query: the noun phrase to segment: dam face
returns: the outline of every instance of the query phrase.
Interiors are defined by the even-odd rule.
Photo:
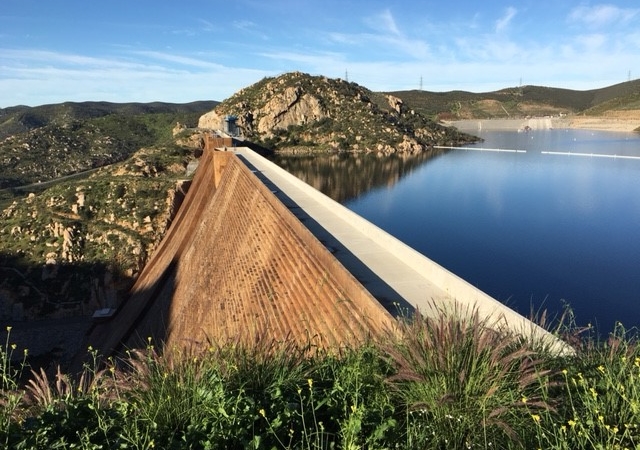
[[[251,344],[262,339],[277,341],[289,340],[319,348],[337,347],[380,336],[394,329],[396,314],[410,314],[417,310],[426,315],[477,313],[492,327],[506,329],[545,340],[562,351],[566,346],[547,332],[354,213],[348,210],[247,148],[235,148],[231,151],[205,150],[191,186],[167,234],[140,275],[128,298],[111,321],[96,325],[88,337],[88,343],[108,357],[123,349],[144,346],[150,337],[157,345],[172,348],[200,348],[229,342]]]
[[[205,150],[190,189],[167,234],[136,282],[129,297],[113,320],[95,327],[92,346],[108,356],[123,347],[129,348],[147,344],[148,338],[167,347],[199,347],[228,342],[252,343],[265,338],[276,341],[291,340],[320,347],[333,347],[353,343],[392,328],[394,319],[376,300],[293,215],[233,152]]]

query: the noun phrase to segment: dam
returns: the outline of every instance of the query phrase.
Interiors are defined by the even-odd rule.
[[[151,340],[167,347],[194,348],[229,342],[250,344],[264,338],[280,341],[289,339],[319,347],[336,347],[383,335],[393,329],[396,318],[409,316],[417,310],[426,315],[478,313],[490,326],[541,339],[561,350],[566,347],[551,334],[338,203],[327,197],[252,150],[244,147],[213,147],[207,144],[189,190],[166,235],[139,276],[127,299],[110,321],[96,324],[87,337],[87,343],[104,355],[111,356],[125,349],[144,345]]]

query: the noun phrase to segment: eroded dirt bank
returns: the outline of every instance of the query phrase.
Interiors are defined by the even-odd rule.
[[[640,110],[632,111],[613,111],[601,116],[586,116],[580,115],[560,117],[527,118],[513,119],[493,119],[452,121],[447,124],[465,132],[492,131],[513,131],[529,129],[564,129],[569,128],[624,132],[632,132],[640,128]]]

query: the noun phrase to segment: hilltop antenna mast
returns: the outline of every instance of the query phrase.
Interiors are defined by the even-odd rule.
[[[423,78],[421,75],[420,79],[419,90],[422,91],[423,87]]]
[[[631,70],[629,70],[628,73],[628,81],[631,81]]]
[[[345,81],[348,82],[349,82],[348,73],[348,72],[345,68]]]

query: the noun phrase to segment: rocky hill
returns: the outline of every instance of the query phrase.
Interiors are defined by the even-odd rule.
[[[199,128],[224,129],[224,116],[235,115],[239,131],[244,138],[280,152],[301,150],[310,151],[336,151],[392,153],[399,152],[418,153],[430,148],[434,145],[454,145],[474,141],[473,137],[439,125],[419,112],[406,106],[403,100],[393,95],[375,93],[359,85],[342,80],[293,72],[274,78],[266,78],[240,91],[200,118]]]
[[[188,185],[187,165],[200,153],[201,139],[193,130],[200,115],[210,109],[216,103],[204,102],[198,106],[167,105],[159,106],[101,104],[101,110],[94,104],[74,105],[74,115],[62,121],[61,116],[44,114],[44,125],[4,138],[0,143],[0,182],[5,188],[0,190],[0,320],[86,316],[101,307],[116,305],[120,294],[125,292],[164,234]],[[54,106],[46,106],[55,112],[61,109]],[[145,109],[159,112],[139,113]],[[43,108],[33,108],[41,114]]]

